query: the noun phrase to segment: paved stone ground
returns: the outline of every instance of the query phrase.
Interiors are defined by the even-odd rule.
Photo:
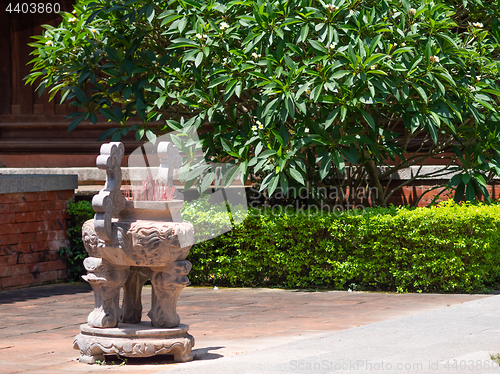
[[[196,341],[193,353],[197,366],[206,362],[218,363],[236,356],[251,358],[265,348],[278,349],[282,345],[305,342],[338,331],[385,321],[390,324],[394,320],[431,311],[444,311],[451,306],[490,297],[485,295],[401,294],[331,291],[315,292],[269,289],[220,289],[188,287],[180,295],[177,309],[182,323],[190,325],[190,331]],[[73,339],[79,332],[79,325],[84,323],[93,306],[93,295],[87,284],[61,284],[18,290],[0,292],[0,374],[31,373],[37,374],[114,372],[127,373],[156,373],[164,371],[189,369],[190,363],[175,364],[166,358],[128,360],[126,365],[120,367],[118,359],[109,358],[107,365],[88,365],[77,362],[78,352],[72,348]],[[146,287],[143,293],[144,320],[149,309],[151,289]],[[198,370],[203,373],[212,371]]]

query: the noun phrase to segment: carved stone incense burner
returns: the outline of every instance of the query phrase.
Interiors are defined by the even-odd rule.
[[[112,142],[102,145],[100,154],[97,159],[97,167],[107,171],[107,179],[103,190],[93,198],[92,204],[96,213],[94,219],[85,222],[82,229],[83,241],[89,256],[83,263],[88,273],[83,278],[91,284],[95,295],[95,307],[88,317],[87,324],[81,326],[81,333],[75,337],[74,348],[81,351],[80,362],[93,363],[97,360],[103,360],[105,354],[117,354],[128,357],[145,357],[162,354],[172,354],[176,362],[192,361],[191,350],[194,345],[194,339],[188,332],[188,326],[181,324],[176,309],[177,298],[181,290],[190,283],[187,277],[192,264],[185,260],[193,243],[194,231],[192,224],[182,221],[180,211],[183,205],[183,199],[168,201],[127,201],[120,190],[122,177],[120,165],[124,152],[123,143]],[[180,166],[179,150],[169,142],[162,142],[157,146],[160,163],[157,180],[160,186],[164,185],[173,188],[173,169]],[[152,323],[141,322],[142,313],[141,292],[143,286],[149,278],[152,284],[151,310],[147,313]],[[122,308],[119,305],[121,288],[123,292]]]

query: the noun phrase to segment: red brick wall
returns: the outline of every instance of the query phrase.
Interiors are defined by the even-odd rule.
[[[424,181],[416,181],[411,184],[400,189],[394,193],[388,201],[388,205],[392,203],[397,206],[400,205],[411,205],[413,207],[422,194],[426,193],[419,201],[418,206],[423,207],[428,206],[433,200],[437,193],[443,189],[441,188],[425,193],[425,192],[436,185],[434,182]],[[487,186],[487,190],[491,199],[496,200],[500,200],[500,185],[497,183],[492,183]],[[438,201],[444,200],[453,199],[455,193],[447,192],[443,193],[439,198]]]
[[[74,190],[58,191],[0,194],[0,289],[5,289],[52,283],[67,280],[67,274],[66,263],[57,255],[57,250],[63,246],[68,246],[67,225],[68,214],[66,210],[68,200],[74,196]]]

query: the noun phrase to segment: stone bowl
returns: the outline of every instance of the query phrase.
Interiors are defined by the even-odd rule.
[[[182,218],[180,212],[183,206],[183,200],[172,200],[170,201],[127,201],[124,209],[119,213],[118,218],[121,220],[144,220],[170,222],[182,222]]]

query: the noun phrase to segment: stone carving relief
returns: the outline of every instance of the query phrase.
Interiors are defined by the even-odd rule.
[[[111,240],[112,235],[111,222],[111,218],[119,213],[125,206],[125,199],[120,190],[122,179],[121,165],[121,160],[124,154],[125,149],[123,144],[119,142],[113,142],[101,145],[101,153],[97,158],[96,163],[98,168],[106,171],[106,182],[104,188],[92,199],[92,206],[96,213],[94,220],[95,229],[99,238],[105,241]]]
[[[94,291],[95,301],[95,306],[93,311],[89,314],[87,322],[90,326],[99,327],[116,327],[122,316],[122,311],[119,305],[120,290],[126,281],[130,272],[129,267],[116,265],[106,261],[101,258],[89,257],[84,260],[85,269],[89,272],[83,278],[92,285]]]
[[[183,288],[189,284],[189,280],[187,276],[192,266],[189,261],[176,261],[167,267],[162,269],[155,269],[151,276],[151,281],[153,286],[152,299],[152,306],[151,310],[148,314],[154,327],[174,327],[180,324],[180,319],[176,311],[177,300],[179,295]]]
[[[155,204],[152,209],[142,207],[136,212],[132,202],[127,202],[120,191],[122,175],[120,165],[125,150],[122,143],[112,142],[101,146],[101,154],[97,159],[97,167],[106,170],[107,179],[103,190],[93,198],[92,204],[96,213],[94,219],[85,222],[82,228],[83,243],[90,256],[83,262],[88,274],[83,278],[91,284],[95,295],[94,309],[88,316],[87,325],[82,325],[82,333],[75,338],[74,348],[81,350],[80,361],[91,363],[104,354],[116,353],[128,356],[149,356],[157,354],[173,353],[177,362],[191,360],[190,352],[195,340],[187,332],[187,326],[180,324],[180,319],[176,311],[177,299],[182,289],[189,284],[188,274],[191,269],[191,263],[185,260],[194,241],[194,230],[193,225],[180,219],[165,220],[160,217],[173,217],[173,214],[162,215],[157,209],[168,209],[168,204]],[[160,142],[158,149],[161,163],[157,179],[169,186],[173,186],[173,170],[180,166],[179,150],[169,142]],[[152,284],[152,307],[148,314],[151,321],[150,328],[160,328],[154,338],[148,337],[148,332],[141,332],[142,338],[136,337],[133,326],[147,327],[141,322],[143,310],[141,298],[142,287],[149,278]],[[117,336],[108,336],[112,329],[123,329]],[[182,201],[176,201],[176,209],[182,208]],[[120,308],[120,292],[123,288],[123,300]],[[184,326],[180,331],[174,330],[180,326]]]
[[[126,339],[116,339],[120,332],[116,329],[109,329],[109,332],[103,336],[92,335],[98,333],[97,329],[89,327],[84,327],[81,332],[74,340],[74,348],[80,350],[82,354],[80,361],[87,363],[93,363],[97,360],[104,360],[104,354],[123,354],[125,351],[127,357],[149,357],[157,355],[170,354],[174,355],[174,361],[179,362],[184,362],[192,360],[191,351],[194,344],[194,338],[187,331],[187,325],[181,325],[170,333],[172,336],[161,334],[155,334],[155,330],[147,339],[142,339],[135,334]]]

